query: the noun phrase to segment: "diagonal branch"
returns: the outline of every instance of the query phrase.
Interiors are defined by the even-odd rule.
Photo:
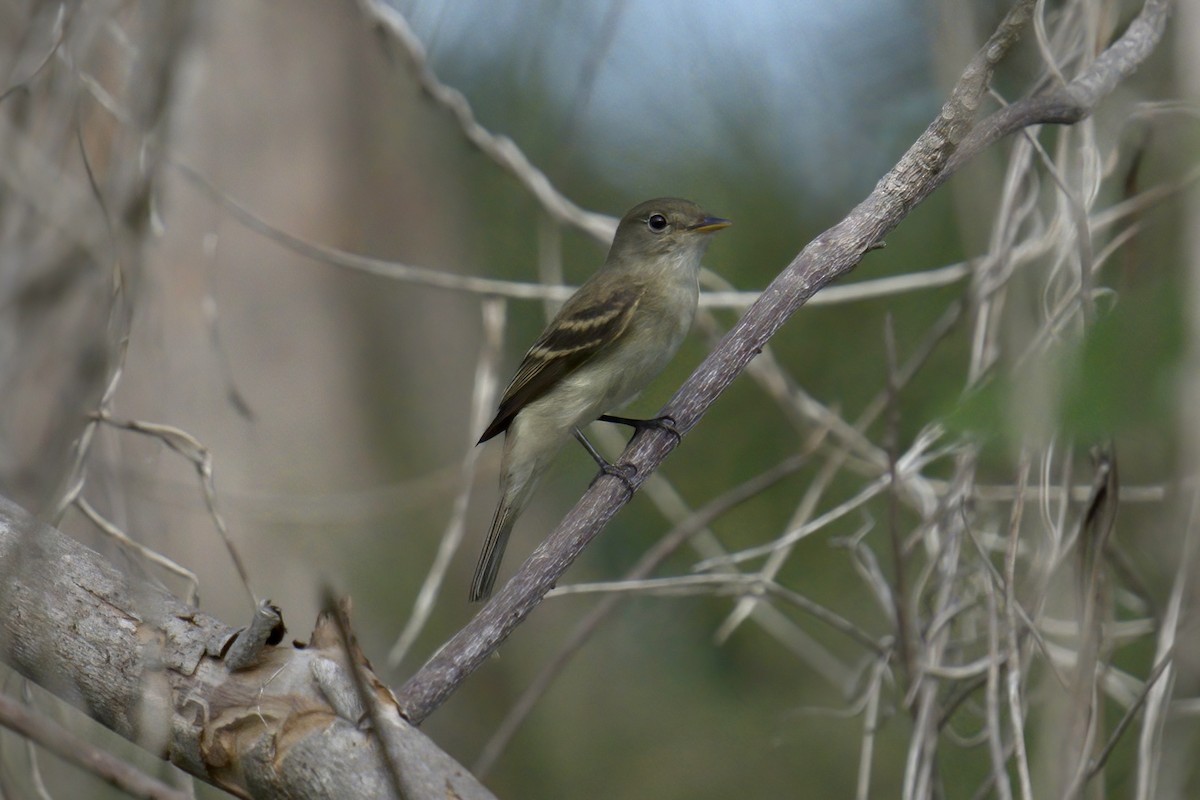
[[[471,143],[520,182],[556,221],[578,228],[605,245],[610,242],[617,222],[611,217],[582,209],[555,188],[546,175],[536,167],[511,139],[491,132],[478,122],[467,100],[460,91],[441,82],[430,66],[425,48],[402,14],[383,0],[359,0],[360,8],[375,27],[390,54],[395,54],[407,62],[419,86],[431,100],[449,111],[456,119],[464,134]]]
[[[977,140],[971,138],[972,122],[997,64],[1016,41],[1034,6],[1032,0],[1020,0],[968,66],[939,115],[870,194],[847,217],[807,245],[765,291],[662,410],[674,419],[679,433],[685,435],[777,331],[816,291],[852,270],[862,257],[970,156],[1010,131],[1000,128]],[[583,549],[632,496],[621,481],[602,475],[492,601],[403,686],[399,700],[405,717],[418,723],[435,710],[470,672],[477,668],[536,606]],[[1140,18],[1074,82],[1064,99],[1073,102],[1073,118],[1081,119],[1152,51],[1162,34],[1166,0],[1148,0]],[[622,458],[636,469],[633,488],[640,486],[678,442],[674,436],[652,431],[636,436]],[[1032,112],[1016,118],[1024,125],[1061,121],[1055,114],[1043,119]],[[954,159],[960,142],[971,148],[965,157]]]
[[[131,796],[153,800],[188,800],[189,794],[172,787],[83,738],[54,720],[5,694],[0,694],[0,725],[40,745],[65,761],[90,772]]]
[[[1014,132],[1036,124],[1073,124],[1090,116],[1099,102],[1112,92],[1121,81],[1129,77],[1152,52],[1161,39],[1171,3],[1167,0],[1148,0],[1140,13],[1130,24],[1123,35],[1101,54],[1084,72],[1068,83],[1054,90],[1018,101],[991,114],[974,127],[951,158],[945,173],[935,185],[939,185],[961,166],[987,147]]]

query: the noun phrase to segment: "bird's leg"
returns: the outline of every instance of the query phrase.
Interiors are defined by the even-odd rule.
[[[634,490],[632,483],[633,476],[636,472],[636,467],[631,464],[613,464],[603,457],[579,429],[575,428],[572,433],[600,468],[602,474],[607,474],[616,477],[622,481],[631,494]]]
[[[624,425],[634,428],[636,432],[651,429],[662,430],[672,435],[678,444],[682,437],[676,428],[674,418],[665,415],[647,419],[637,419],[605,414],[598,417],[598,421]]]

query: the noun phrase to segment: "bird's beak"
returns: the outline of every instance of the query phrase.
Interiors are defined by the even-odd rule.
[[[698,222],[690,227],[690,230],[705,233],[714,232],[728,227],[732,225],[732,221],[726,219],[715,217],[705,217]]]

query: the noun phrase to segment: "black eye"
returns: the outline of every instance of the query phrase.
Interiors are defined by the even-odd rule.
[[[647,219],[646,222],[650,230],[655,233],[661,233],[666,229],[668,224],[666,218],[661,214],[651,214]]]

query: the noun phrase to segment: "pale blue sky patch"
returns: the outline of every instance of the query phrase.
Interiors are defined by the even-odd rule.
[[[744,167],[772,170],[782,182],[799,184],[809,195],[840,195],[869,187],[936,108],[937,98],[930,86],[929,37],[922,7],[913,0],[842,0],[838,2],[759,0],[612,0],[608,2],[427,0],[397,3],[429,47],[435,70],[469,96],[487,125],[521,139],[522,126],[536,115],[541,133],[572,158],[584,158],[617,181],[635,181],[650,171],[686,168],[717,154]],[[538,106],[498,102],[488,93],[511,96],[527,88]]]

